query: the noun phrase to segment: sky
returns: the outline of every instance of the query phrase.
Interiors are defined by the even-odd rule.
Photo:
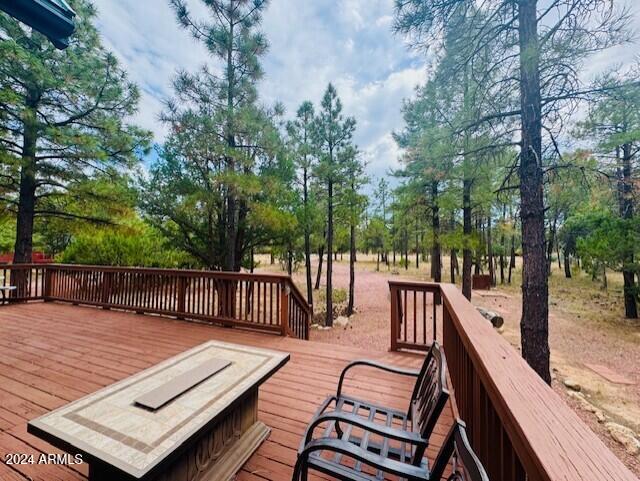
[[[399,152],[391,133],[402,128],[401,104],[403,99],[411,97],[415,87],[427,79],[427,69],[424,55],[410,50],[401,36],[392,33],[394,0],[271,0],[263,19],[262,29],[269,41],[270,48],[262,63],[265,75],[259,86],[262,103],[272,105],[278,101],[284,104],[288,118],[292,118],[300,104],[307,99],[318,105],[328,83],[333,81],[343,102],[345,114],[355,116],[358,122],[355,139],[363,153],[369,175],[374,181],[398,165]],[[161,143],[166,133],[158,118],[165,99],[171,96],[171,82],[177,70],[195,71],[204,64],[214,62],[204,48],[179,27],[167,0],[94,0],[98,13],[97,24],[106,46],[117,55],[133,81],[139,85],[142,95],[140,106],[135,122],[153,132],[157,143]],[[585,67],[584,75],[588,77],[616,61],[625,63],[638,53],[637,46],[625,46],[593,58]],[[189,4],[196,14],[207,14],[200,0],[190,0]],[[632,8],[638,9],[638,0],[627,0]],[[640,26],[640,14],[636,13],[636,25]]]
[[[407,48],[402,37],[392,33],[393,0],[271,0],[263,19],[262,29],[270,43],[269,51],[262,62],[265,75],[258,86],[262,102],[267,106],[279,101],[285,105],[287,118],[292,118],[301,102],[309,99],[317,106],[328,83],[333,81],[343,102],[345,114],[355,116],[358,121],[355,140],[362,151],[370,177],[380,177],[397,164],[398,150],[391,136],[392,130],[402,128],[400,106],[403,98],[411,97],[415,86],[427,79],[424,58]],[[162,142],[166,131],[158,119],[163,100],[171,95],[171,81],[178,69],[194,71],[204,64],[213,62],[204,48],[178,26],[173,12],[165,0],[94,0],[98,13],[97,24],[106,46],[117,55],[131,78],[140,88],[142,97],[136,122],[154,132],[156,142]],[[200,0],[191,0],[190,4],[197,13]]]

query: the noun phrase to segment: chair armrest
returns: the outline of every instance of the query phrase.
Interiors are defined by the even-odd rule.
[[[355,414],[334,411],[330,411],[316,417],[310,424],[305,434],[305,445],[310,442],[315,428],[322,423],[329,421],[336,421],[354,426],[386,438],[408,443],[409,444],[426,447],[429,443],[418,433],[404,430],[378,424]]]
[[[409,480],[414,481],[424,481],[426,477],[425,469],[415,466],[390,459],[385,458],[365,450],[351,443],[333,438],[320,438],[307,443],[298,457],[294,471],[294,480],[299,479],[299,475],[303,464],[308,460],[310,454],[316,451],[324,450],[341,454],[361,462],[385,473]]]
[[[405,369],[369,360],[357,360],[348,364],[343,370],[340,377],[337,390],[337,398],[340,398],[341,395],[343,382],[346,374],[351,368],[358,366],[365,366],[374,368],[395,374],[414,377],[418,377],[420,371]]]

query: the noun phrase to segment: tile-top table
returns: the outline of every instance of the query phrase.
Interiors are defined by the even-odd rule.
[[[214,341],[210,341],[29,422],[29,432],[72,454],[82,454],[85,461],[89,463],[89,480],[94,481],[118,481],[141,479],[147,481],[226,481],[234,475],[268,435],[271,430],[257,419],[258,387],[289,360],[289,354],[280,352]]]

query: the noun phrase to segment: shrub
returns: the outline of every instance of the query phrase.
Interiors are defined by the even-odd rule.
[[[190,256],[166,245],[166,241],[152,229],[147,228],[140,230],[106,230],[86,233],[76,236],[61,255],[59,260],[64,263],[95,265],[126,266],[175,268],[180,267],[192,267],[194,263]]]

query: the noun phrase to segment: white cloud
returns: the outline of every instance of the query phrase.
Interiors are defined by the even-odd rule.
[[[379,176],[396,161],[397,151],[390,133],[401,126],[400,105],[403,98],[411,95],[413,87],[425,78],[417,60],[406,48],[402,39],[391,34],[393,0],[316,0],[309,2],[294,0],[273,0],[264,15],[263,29],[272,47],[263,61],[265,76],[259,87],[264,102],[269,105],[281,100],[291,116],[302,101],[309,99],[318,104],[328,83],[336,84],[345,106],[345,114],[355,116],[358,121],[356,140],[366,156],[374,159],[369,163]],[[118,55],[131,77],[141,87],[142,99],[135,121],[153,132],[160,143],[166,134],[165,128],[158,120],[163,100],[171,95],[171,80],[178,69],[192,70],[211,60],[206,50],[177,25],[174,13],[167,2],[154,0],[95,0],[99,11],[98,26],[103,35],[106,46]],[[207,14],[200,0],[192,0],[189,7],[200,14]]]
[[[141,88],[142,98],[138,114],[134,120],[144,127],[154,132],[157,141],[161,141],[166,134],[165,129],[158,120],[163,100],[171,94],[171,80],[178,69],[194,70],[209,58],[206,50],[178,27],[174,13],[167,2],[147,1],[131,2],[124,0],[94,0],[98,11],[98,27],[102,34],[105,46],[115,53],[128,71],[130,77]]]
[[[392,34],[393,0],[315,0],[311,2],[297,2],[293,0],[272,1],[265,16],[264,28],[271,44],[271,50],[265,61],[266,77],[261,88],[263,98],[269,102],[282,100],[291,116],[301,102],[308,99],[318,104],[328,83],[333,81],[344,104],[344,114],[356,116],[358,124],[355,139],[368,162],[370,175],[378,177],[391,167],[396,165],[398,151],[390,132],[403,126],[400,110],[402,99],[412,95],[414,87],[427,78],[420,59],[406,49],[403,39]]]
[[[404,40],[391,32],[394,0],[272,0],[264,16],[263,29],[271,45],[270,50],[263,60],[265,75],[259,87],[263,102],[268,105],[281,100],[291,117],[301,102],[308,99],[318,104],[328,83],[334,82],[343,101],[346,114],[356,116],[358,123],[356,140],[368,161],[371,175],[380,176],[389,168],[397,165],[398,149],[390,133],[402,127],[401,100],[412,95],[414,86],[425,81],[425,59],[407,49]],[[99,10],[98,26],[109,49],[115,52],[143,93],[140,110],[135,120],[153,132],[160,143],[167,133],[158,120],[163,100],[171,95],[171,80],[178,69],[193,71],[211,59],[205,48],[179,27],[167,0],[94,0]],[[625,47],[592,59],[584,73],[588,77],[617,61],[631,61],[638,49]],[[190,7],[199,14],[207,14],[202,0],[189,0]],[[636,1],[628,0],[631,7],[637,9]]]

